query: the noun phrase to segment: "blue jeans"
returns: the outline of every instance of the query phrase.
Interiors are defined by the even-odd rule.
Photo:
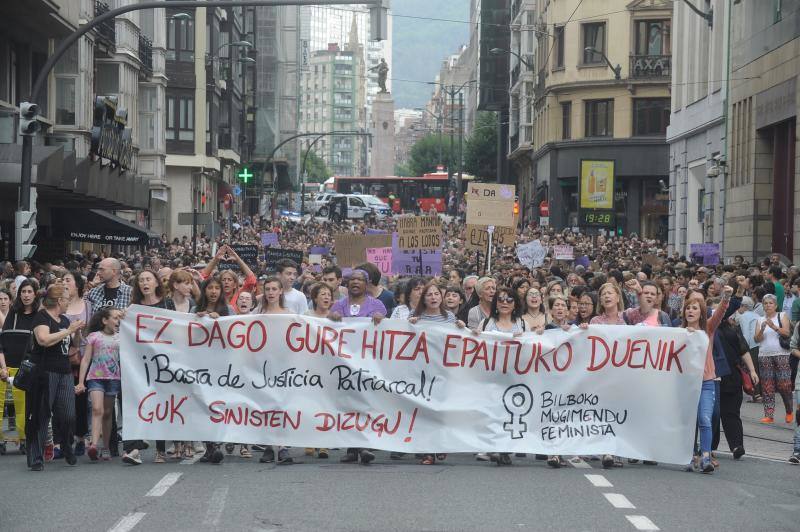
[[[711,449],[713,436],[712,431],[712,419],[714,411],[716,392],[716,384],[714,380],[703,381],[698,408],[698,424],[700,436],[700,447],[701,453],[710,453]]]

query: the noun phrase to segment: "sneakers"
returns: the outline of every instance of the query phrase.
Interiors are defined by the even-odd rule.
[[[704,473],[713,473],[715,469],[711,461],[710,457],[706,456],[704,456],[701,460],[701,471]]]
[[[271,463],[275,461],[274,449],[270,446],[263,449],[263,453],[259,461],[261,463]],[[255,450],[256,445],[253,449]]]
[[[315,449],[313,448],[305,448],[304,452],[305,456],[313,456],[315,451]]]
[[[141,465],[142,461],[139,455],[138,449],[134,449],[129,452],[122,455],[122,461],[127,464],[132,465]]]
[[[97,461],[98,459],[98,450],[96,446],[92,444],[88,447],[87,452],[88,458],[92,461]]]
[[[215,445],[214,449],[211,454],[210,459],[210,463],[214,464],[218,464],[222,462],[224,458],[224,455],[220,449],[216,446]]]
[[[800,452],[795,452],[789,457],[788,462],[795,465],[796,465],[800,464]]]
[[[233,454],[235,448],[235,444],[233,443],[226,443],[225,446],[226,453],[229,455]]]
[[[107,449],[103,449],[100,454],[100,457],[102,461],[111,461],[111,454],[109,450]]]
[[[785,421],[787,424],[791,424],[794,420],[794,416],[792,412],[788,412],[785,417]]]
[[[162,464],[166,462],[166,458],[165,454],[159,451],[158,450],[155,454],[154,463],[158,464]]]
[[[613,468],[614,464],[614,459],[612,455],[611,455],[605,454],[607,455],[603,455],[601,462],[604,469],[608,469]]]
[[[318,453],[318,458],[321,459],[328,459],[329,457],[329,453],[328,449],[324,448],[321,448]]]
[[[293,458],[289,454],[288,448],[283,448],[279,448],[277,464],[281,465],[286,464],[293,464]]]
[[[56,460],[61,459],[63,458],[63,454],[61,449],[62,448],[53,446],[52,460]]]
[[[86,450],[86,445],[83,439],[82,438],[75,444],[74,451],[75,456],[82,456],[85,454]]]
[[[347,453],[343,455],[340,459],[341,464],[342,463],[353,463],[358,462],[359,457],[358,456],[355,452],[347,452]]]
[[[375,454],[366,449],[362,449],[359,454],[360,461],[362,465],[369,465],[375,458]]]
[[[766,417],[761,418],[760,422],[764,424],[770,424],[774,423],[774,418],[772,417],[768,417],[764,416]]]
[[[556,468],[560,468],[562,464],[561,459],[561,457],[557,455],[550,455],[547,460],[547,464],[549,467]]]
[[[482,461],[487,462],[491,459],[488,453],[476,453],[475,457],[477,461]]]
[[[263,452],[266,450],[267,446],[255,444],[253,445],[252,446],[252,450],[255,451],[259,452]]]
[[[737,460],[741,459],[741,457],[745,455],[745,450],[744,448],[740,446],[733,449],[732,453],[735,460]]]
[[[31,465],[30,468],[31,471],[43,471],[43,463],[39,462],[38,462]]]
[[[393,460],[401,460],[405,457],[405,453],[399,452],[390,452],[390,459]]]
[[[71,445],[67,445],[62,449],[62,453],[67,464],[71,466],[75,466],[77,462],[77,458],[74,453]]]
[[[243,458],[252,458],[252,454],[248,447],[245,445],[241,445],[240,448],[240,456]]]

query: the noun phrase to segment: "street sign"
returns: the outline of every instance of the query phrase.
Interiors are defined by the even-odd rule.
[[[195,223],[198,225],[210,225],[213,221],[212,212],[196,212],[196,223],[194,219],[195,214],[191,212],[178,213],[178,225],[192,225]]]
[[[235,196],[239,196],[240,195],[242,191],[241,187],[238,184],[234,186],[233,191],[233,192]]]

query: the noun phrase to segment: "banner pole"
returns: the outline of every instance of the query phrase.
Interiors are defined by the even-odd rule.
[[[487,264],[486,275],[491,275],[491,265],[493,249],[493,234],[495,227],[491,225],[487,227],[488,237],[488,243]]]

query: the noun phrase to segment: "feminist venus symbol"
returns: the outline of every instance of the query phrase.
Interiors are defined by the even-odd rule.
[[[533,396],[532,392],[528,386],[523,384],[519,384],[508,387],[503,396],[503,403],[505,408],[511,416],[510,421],[504,423],[504,430],[510,432],[512,439],[519,439],[523,437],[523,433],[527,431],[527,424],[521,419],[529,413],[533,405]]]

